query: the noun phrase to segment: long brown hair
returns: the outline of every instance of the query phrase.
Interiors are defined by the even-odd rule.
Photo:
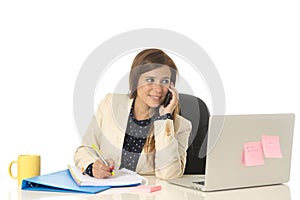
[[[178,70],[176,65],[172,59],[163,51],[159,49],[152,48],[150,49],[146,49],[137,54],[133,61],[129,77],[130,97],[132,99],[136,98],[137,94],[138,80],[139,82],[140,75],[144,73],[163,66],[167,66],[170,68],[171,74],[171,82],[176,83],[176,78],[178,74]],[[144,151],[147,152],[151,152],[155,150],[155,142],[153,134],[153,126],[152,128],[151,126],[150,131],[152,134],[149,134],[145,143],[144,147]],[[173,112],[174,119],[175,121],[175,117],[179,112],[179,103]]]

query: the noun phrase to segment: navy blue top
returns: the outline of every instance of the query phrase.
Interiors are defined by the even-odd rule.
[[[122,151],[121,164],[120,169],[125,168],[130,170],[135,171],[141,153],[145,144],[150,128],[155,120],[159,120],[172,119],[172,115],[168,113],[168,114],[161,116],[159,116],[158,111],[158,107],[156,110],[155,115],[148,119],[142,120],[138,120],[134,117],[133,113],[133,109],[134,101],[129,115],[128,120]]]

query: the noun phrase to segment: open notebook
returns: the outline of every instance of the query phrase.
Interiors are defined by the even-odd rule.
[[[113,187],[126,186],[130,186],[142,184],[146,184],[147,180],[143,177],[132,171],[124,168],[119,170],[115,170],[115,175],[104,179],[99,179],[91,177],[87,175],[83,175],[80,169],[76,167],[69,165],[68,166],[69,170],[72,177],[76,183],[80,186],[108,186]]]

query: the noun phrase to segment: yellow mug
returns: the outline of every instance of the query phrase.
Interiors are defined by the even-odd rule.
[[[19,155],[17,161],[12,161],[9,166],[8,171],[9,175],[14,179],[18,179],[18,185],[21,185],[23,179],[29,178],[40,175],[40,155]],[[13,175],[12,170],[12,166],[15,164],[17,164],[17,175],[15,176]]]

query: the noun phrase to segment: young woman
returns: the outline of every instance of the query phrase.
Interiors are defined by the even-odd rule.
[[[105,178],[111,176],[111,167],[116,165],[116,168],[126,168],[141,174],[155,174],[158,178],[165,179],[170,179],[182,176],[185,168],[186,156],[186,151],[188,147],[188,140],[191,129],[191,123],[186,119],[178,115],[179,108],[178,93],[175,87],[176,78],[178,71],[174,62],[166,53],[159,49],[146,49],[139,53],[135,58],[132,64],[129,78],[130,94],[108,94],[100,103],[97,111],[83,139],[83,145],[78,147],[74,155],[74,159],[76,166],[80,167],[85,173],[97,178]],[[90,148],[93,144],[98,146],[102,153],[103,157],[107,158],[108,166],[98,159],[96,153]]]

